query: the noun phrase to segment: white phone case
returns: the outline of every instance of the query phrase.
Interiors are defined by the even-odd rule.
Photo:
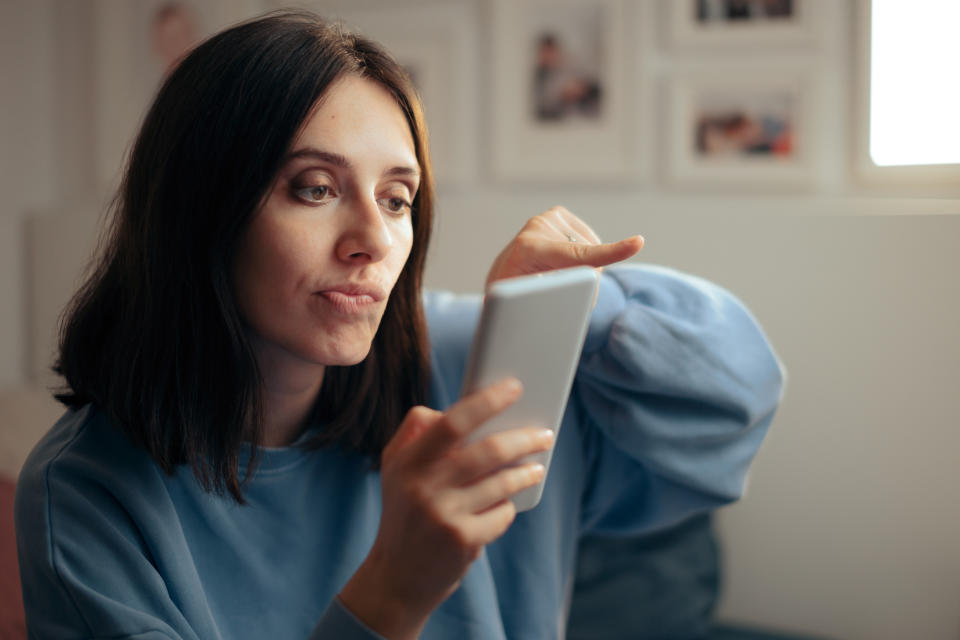
[[[461,397],[509,376],[519,378],[525,391],[516,403],[478,428],[470,437],[471,442],[496,432],[518,427],[543,427],[558,432],[585,339],[598,284],[598,271],[589,267],[576,267],[497,281],[487,290],[479,324],[468,360]],[[517,511],[525,511],[537,505],[542,497],[544,481],[513,496]],[[548,471],[552,454],[552,450],[524,458],[521,463],[540,462]]]

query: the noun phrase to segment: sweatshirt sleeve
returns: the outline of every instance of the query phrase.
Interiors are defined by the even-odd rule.
[[[382,636],[371,630],[340,603],[338,599],[334,597],[311,636],[309,640],[385,640]]]
[[[86,455],[74,455],[70,448],[84,429],[81,418],[74,417],[74,425],[48,433],[26,461],[18,481],[15,508],[17,546],[28,635],[32,640],[61,640],[99,638],[150,640],[200,640],[203,636],[190,625],[163,582],[150,550],[129,512],[115,496],[104,475],[96,470],[102,466]],[[61,422],[72,419],[69,414]]]
[[[664,268],[645,265],[625,265],[605,270],[572,395],[579,415],[588,474],[583,495],[582,530],[603,535],[628,535],[661,528],[691,515],[738,499],[743,493],[748,467],[763,439],[782,396],[785,373],[761,328],[743,304],[727,291],[704,280]]]

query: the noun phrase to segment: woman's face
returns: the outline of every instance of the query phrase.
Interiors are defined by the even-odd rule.
[[[286,366],[353,365],[365,359],[384,312],[389,295],[410,253],[413,237],[411,206],[419,185],[419,168],[410,128],[399,106],[384,87],[368,79],[347,75],[330,86],[285,159],[266,202],[254,216],[241,241],[234,269],[234,285],[238,301],[265,376]]]

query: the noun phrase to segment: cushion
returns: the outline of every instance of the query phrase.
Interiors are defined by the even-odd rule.
[[[627,538],[587,537],[581,541],[567,634],[567,640],[663,640],[701,638],[709,634],[718,595],[720,574],[718,549],[712,530],[710,516],[704,513],[655,534]]]

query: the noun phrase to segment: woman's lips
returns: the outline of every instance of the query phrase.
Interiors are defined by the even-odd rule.
[[[346,285],[319,291],[318,295],[326,300],[338,311],[342,313],[357,313],[364,312],[386,297],[385,291],[377,287]]]

